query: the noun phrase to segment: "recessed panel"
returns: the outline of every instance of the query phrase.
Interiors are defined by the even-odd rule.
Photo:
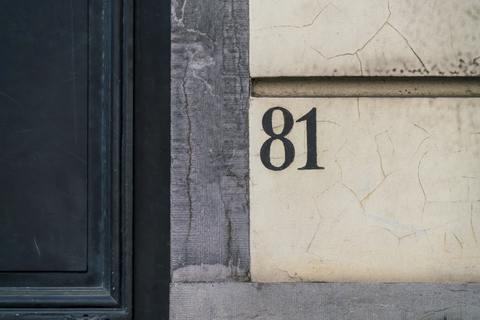
[[[87,82],[87,32],[88,20],[87,1],[15,1],[0,2],[0,5],[0,137],[0,271],[86,271],[87,255]]]
[[[480,30],[480,3],[475,0],[464,0],[442,1],[433,0],[417,1],[393,0],[251,0],[249,13],[250,23],[250,69],[252,77],[306,76],[475,76],[480,74],[480,42],[477,30]]]
[[[250,109],[250,240],[252,281],[267,282],[311,281],[346,282],[480,282],[480,168],[480,99],[376,98],[252,98]]]

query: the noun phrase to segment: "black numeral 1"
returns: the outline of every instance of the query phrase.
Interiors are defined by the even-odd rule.
[[[300,170],[325,169],[317,165],[317,135],[316,112],[316,108],[312,108],[309,112],[295,122],[306,121],[307,145],[307,161],[305,166],[297,169]]]

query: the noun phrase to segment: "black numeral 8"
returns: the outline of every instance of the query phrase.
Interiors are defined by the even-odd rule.
[[[265,141],[261,148],[260,153],[260,157],[262,162],[265,167],[271,170],[278,171],[282,170],[286,168],[293,162],[295,155],[295,149],[291,141],[284,137],[292,130],[294,122],[292,114],[287,110],[283,108],[279,107],[275,107],[268,110],[264,115],[262,119],[262,126],[266,134],[271,137]],[[285,159],[283,164],[279,167],[275,166],[271,163],[270,154],[271,146],[274,140],[278,140],[282,141],[284,147],[285,153]],[[283,114],[284,122],[284,126],[282,131],[280,134],[276,134],[273,130],[272,124],[272,120],[273,112],[277,110],[281,111]]]

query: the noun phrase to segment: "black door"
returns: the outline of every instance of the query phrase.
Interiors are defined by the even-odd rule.
[[[168,319],[169,251],[169,5],[168,1],[138,0],[2,0],[0,4],[0,318],[87,319],[143,319]]]

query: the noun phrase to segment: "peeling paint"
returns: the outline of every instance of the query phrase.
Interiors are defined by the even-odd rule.
[[[480,269],[468,267],[480,264],[476,231],[480,226],[480,210],[478,194],[480,190],[480,170],[477,163],[480,150],[480,127],[479,98],[420,99],[344,98],[252,98],[250,106],[250,177],[256,184],[250,183],[250,224],[251,275],[253,281],[268,282],[324,281],[359,282],[449,282],[480,281]],[[279,106],[292,113],[293,119],[299,119],[315,108],[317,131],[317,162],[325,170],[297,170],[305,164],[307,154],[306,131],[305,126],[295,124],[285,139],[289,140],[295,148],[295,158],[287,168],[278,171],[268,170],[260,160],[260,148],[269,137],[262,129],[262,117],[267,110]],[[277,137],[279,148],[271,149],[271,157],[282,163],[285,156],[281,141]],[[279,117],[271,126],[281,126],[283,119]]]
[[[471,31],[480,29],[480,19],[476,19],[467,13],[479,10],[480,5],[473,1],[454,0],[438,6],[435,0],[412,3],[399,0],[360,0],[353,2],[341,0],[304,0],[300,1],[268,0],[251,0],[250,5],[250,69],[252,77],[297,76],[423,76],[427,75],[444,76],[474,76],[480,74],[479,60],[480,44]]]

